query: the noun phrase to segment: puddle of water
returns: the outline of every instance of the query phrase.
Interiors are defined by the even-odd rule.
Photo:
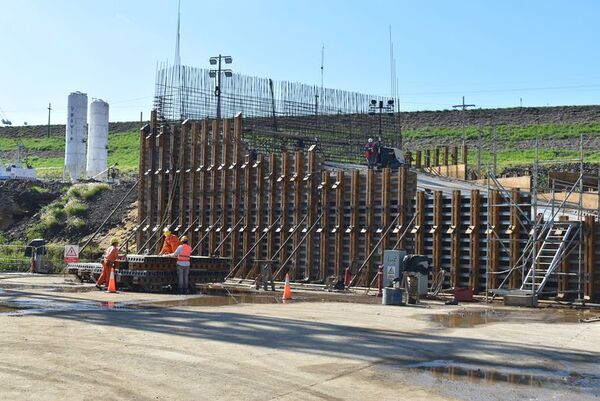
[[[246,294],[242,295],[221,296],[205,295],[193,298],[179,299],[166,301],[150,302],[139,305],[143,307],[160,308],[167,308],[181,306],[222,306],[240,304],[272,304],[281,303],[281,300],[277,297],[273,296],[257,295]]]
[[[0,305],[0,314],[13,312],[17,310],[17,308],[10,307],[8,306]]]
[[[0,301],[0,315],[14,315],[39,314],[47,312],[66,311],[84,311],[115,310],[124,310],[131,309],[130,305],[125,303],[109,301],[96,301],[70,302],[45,299],[23,298],[19,298],[4,302]]]
[[[600,376],[596,375],[562,370],[540,369],[521,369],[508,367],[504,369],[492,369],[459,362],[444,360],[437,360],[399,367],[417,375],[427,375],[435,380],[448,380],[457,382],[462,381],[466,383],[477,385],[505,385],[553,389],[562,389],[568,387],[589,393],[596,393],[600,387]],[[415,375],[415,380],[420,380]]]
[[[571,386],[583,390],[597,390],[600,385],[600,376],[560,370],[552,370],[546,369],[510,370],[488,369],[446,360],[437,360],[401,367],[415,373],[429,373],[433,378],[457,381],[461,380],[476,384],[506,384],[522,386],[553,388],[564,386]]]
[[[447,314],[436,314],[424,316],[426,319],[447,328],[468,328],[497,322],[514,323],[540,322],[545,323],[578,323],[583,319],[592,317],[597,315],[599,311],[562,309],[542,310],[530,309],[518,310],[484,309],[486,310],[470,311],[463,310],[451,312]]]

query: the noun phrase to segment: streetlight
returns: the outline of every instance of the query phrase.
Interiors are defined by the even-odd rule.
[[[227,65],[232,63],[232,56],[222,56],[220,53],[219,56],[214,57],[210,57],[209,61],[211,65],[218,65],[217,69],[213,69],[209,70],[209,77],[216,78],[215,89],[215,95],[217,98],[217,120],[221,120],[221,74],[223,74],[228,78],[232,76],[232,69],[222,69],[221,67],[223,60]]]
[[[388,99],[386,104],[381,100],[378,101],[374,99],[370,101],[369,108],[369,115],[376,115],[378,110],[379,118],[379,140],[381,140],[382,130],[382,115],[384,111],[389,115],[393,115],[394,109],[394,99]]]

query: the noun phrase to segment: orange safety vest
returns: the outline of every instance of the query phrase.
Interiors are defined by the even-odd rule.
[[[165,238],[164,243],[162,248],[161,250],[161,254],[170,254],[175,252],[177,248],[180,244],[178,237],[173,234]]]
[[[181,247],[182,247],[181,251],[177,257],[177,261],[180,262],[189,262],[190,260],[190,256],[192,251],[191,247],[187,244],[182,244]]]

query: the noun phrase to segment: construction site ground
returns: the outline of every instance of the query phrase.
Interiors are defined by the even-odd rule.
[[[295,291],[291,303],[280,302],[281,292],[226,296],[125,293],[109,294],[78,283],[65,281],[65,277],[22,274],[1,274],[0,279],[0,347],[2,354],[0,399],[139,400],[455,400],[598,400],[600,392],[600,323],[579,323],[580,318],[600,314],[600,310],[536,309],[517,309],[481,303],[447,306],[439,301],[426,301],[420,306],[382,306],[374,296],[344,294],[337,303],[334,294]]]

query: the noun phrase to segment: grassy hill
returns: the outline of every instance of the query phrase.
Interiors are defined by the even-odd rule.
[[[470,150],[469,161],[473,167],[478,162],[480,148],[482,165],[493,161],[494,141],[499,169],[510,166],[531,164],[535,157],[535,138],[539,139],[540,146],[539,155],[542,161],[565,161],[579,158],[579,136],[584,135],[584,153],[586,162],[600,163],[600,106],[567,106],[565,107],[493,109],[470,110],[464,113],[453,111],[401,112],[399,117],[405,149],[409,150],[433,148],[442,145],[460,145],[464,136]],[[50,131],[50,137],[46,137],[47,126],[0,127],[0,157],[10,157],[16,149],[17,140],[26,147],[29,162],[38,169],[39,176],[61,176],[64,159],[64,126],[53,125]],[[136,172],[138,167],[140,122],[111,123],[109,129],[109,164],[117,163],[122,172]],[[244,140],[271,140],[253,131]],[[308,145],[316,133],[306,134]],[[362,161],[362,155],[358,152],[355,160]],[[343,121],[344,116],[332,117]],[[496,126],[495,139],[492,126]],[[332,132],[323,135],[340,135]]]
[[[19,142],[23,144],[27,150],[27,158],[30,164],[38,170],[38,175],[44,177],[50,177],[61,176],[64,163],[64,137],[56,135],[49,137],[23,137],[19,138]],[[139,153],[139,140],[140,134],[138,129],[124,132],[116,132],[109,134],[108,155],[108,164],[111,165],[117,162],[119,169],[123,172],[136,172],[138,167]],[[0,151],[3,153],[13,154],[17,146],[17,142],[14,138],[4,137],[0,137]]]

